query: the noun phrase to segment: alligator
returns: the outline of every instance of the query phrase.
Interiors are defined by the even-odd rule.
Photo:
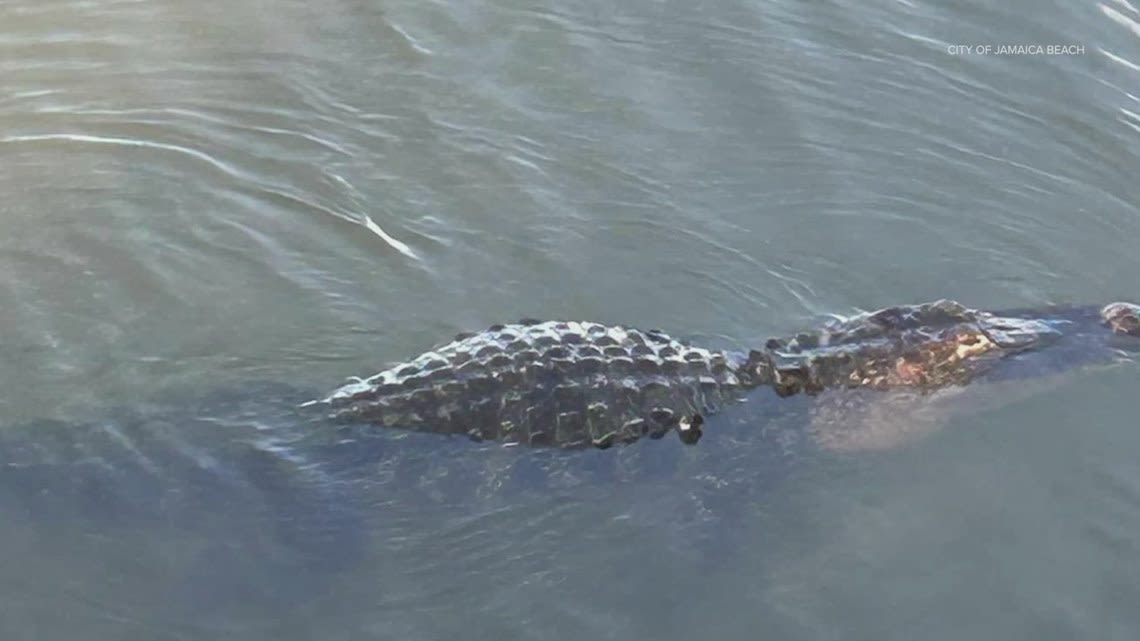
[[[1003,378],[1040,375],[1086,364],[1113,362],[1140,348],[1140,305],[1118,302],[1099,307],[1072,306],[998,312],[977,311],[953,300],[892,307],[826,323],[817,329],[767,341],[763,347],[745,353],[692,346],[661,332],[590,322],[525,320],[456,336],[453,341],[365,379],[357,379],[306,405],[322,408],[335,420],[412,430],[465,435],[477,441],[565,448],[604,448],[675,432],[684,444],[699,442],[705,418],[742,399],[749,390],[768,386],[781,397],[847,388],[932,390]]]
[[[108,410],[81,423],[48,420],[0,427],[0,579],[27,586],[25,558],[52,559],[71,577],[88,575],[92,584],[116,584],[123,576],[106,577],[108,556],[148,570],[145,591],[170,610],[158,620],[213,621],[232,608],[258,608],[305,617],[303,605],[327,592],[377,550],[404,550],[411,531],[437,531],[457,514],[484,515],[507,499],[558,500],[566,483],[578,485],[577,496],[634,491],[642,511],[636,530],[677,550],[730,550],[739,528],[717,523],[741,513],[740,502],[753,491],[768,491],[788,467],[781,462],[817,446],[827,451],[848,437],[817,429],[813,412],[826,409],[825,423],[861,424],[859,411],[883,409],[882,399],[930,395],[913,406],[931,408],[943,390],[994,388],[984,383],[1059,373],[1083,365],[1110,364],[1140,350],[1140,306],[1128,304],[987,313],[940,301],[892,308],[826,323],[817,329],[767,341],[760,349],[738,352],[691,346],[662,333],[594,323],[529,321],[489,327],[314,400],[315,393],[280,385],[250,383],[218,394]],[[591,450],[676,433],[683,443],[697,443],[714,426],[721,436],[699,448],[636,447],[608,453]],[[463,527],[463,544],[497,546],[501,543],[471,534]],[[146,600],[123,611],[151,612],[154,604]],[[498,443],[549,447],[513,452]],[[570,456],[556,448],[584,448]],[[47,571],[42,590],[54,589]],[[901,414],[888,402],[891,420]],[[142,638],[155,638],[149,623]],[[433,432],[464,436],[440,439]],[[547,527],[538,519],[535,537]]]

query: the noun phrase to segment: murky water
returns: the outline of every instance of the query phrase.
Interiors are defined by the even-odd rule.
[[[6,466],[0,499],[0,636],[6,639],[719,638],[842,639],[1137,638],[1140,525],[1136,367],[1072,376],[1044,393],[955,413],[940,433],[888,452],[828,457],[768,436],[803,426],[797,406],[730,416],[695,449],[669,440],[577,455],[508,451],[423,435],[335,443],[316,425],[289,423],[289,405],[471,329],[524,316],[578,318],[651,327],[715,345],[745,346],[816,322],[821,315],[950,296],[986,309],[1139,298],[1137,141],[1140,134],[1140,12],[1123,0],[1069,3],[798,2],[345,2],[0,1],[0,446],[44,465]],[[984,45],[1069,46],[1061,55],[978,53]]]

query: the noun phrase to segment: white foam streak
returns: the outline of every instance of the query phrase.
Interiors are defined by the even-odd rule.
[[[383,240],[390,246],[409,258],[419,260],[418,255],[406,244],[388,234],[367,215],[363,215],[363,225]]]
[[[57,133],[49,134],[7,136],[0,139],[0,143],[53,142],[73,142],[103,144],[154,149],[182,154],[200,160],[225,173],[232,176],[238,176],[239,172],[203,152],[190,148],[177,145],[140,140],[96,136],[81,134],[67,134]]]

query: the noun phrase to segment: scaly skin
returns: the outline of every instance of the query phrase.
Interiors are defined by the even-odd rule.
[[[715,413],[756,387],[771,386],[781,396],[847,387],[932,389],[963,384],[994,374],[1001,362],[1010,356],[1043,350],[1058,343],[1071,346],[1063,354],[1072,364],[1115,358],[1112,336],[1140,337],[1140,306],[1116,302],[1098,310],[1075,308],[996,314],[971,309],[950,300],[916,305],[893,307],[828,324],[817,330],[768,341],[764,349],[742,354],[685,345],[663,333],[587,322],[523,321],[457,337],[453,342],[363,380],[343,386],[315,405],[326,405],[335,418],[405,429],[467,435],[477,440],[567,448],[606,447],[676,430],[684,443],[698,442],[704,415]]]
[[[591,323],[526,321],[514,324],[494,326],[484,332],[460,336],[451,343],[360,382],[344,386],[325,399],[335,417],[409,429],[464,434],[476,439],[572,448],[629,442],[644,436],[659,437],[677,427],[699,439],[699,414],[714,412],[746,390],[764,383],[764,378],[750,374],[741,355],[685,345],[662,333]]]
[[[881,389],[904,387],[934,388],[971,382],[981,365],[1016,352],[1043,347],[1060,336],[1061,332],[1042,319],[1009,318],[969,309],[954,301],[939,301],[919,305],[889,308],[827,325],[820,329],[785,339],[770,339],[765,347],[773,357],[774,385],[778,393],[785,396],[802,391],[810,393],[838,387],[869,387]]]
[[[891,308],[861,315],[789,338],[769,340],[765,349],[772,359],[773,386],[780,395],[847,387],[936,389],[995,377],[1041,375],[1086,364],[1119,360],[1121,349],[1136,349],[1140,332],[1140,306],[1116,302],[1102,308],[1070,307],[992,313],[969,309],[954,301],[944,301]],[[1010,367],[1011,356],[1027,361],[1019,371]]]

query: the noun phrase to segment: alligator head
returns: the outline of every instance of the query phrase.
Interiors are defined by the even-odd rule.
[[[979,364],[999,356],[1004,352],[1026,349],[1052,339],[1057,331],[1032,319],[1006,318],[970,309],[956,302],[943,300],[919,305],[893,307],[831,323],[816,331],[786,340],[769,341],[767,347],[775,356],[775,386],[778,393],[785,395],[802,391],[813,393],[836,387],[866,387],[882,389],[904,387],[930,388],[965,383],[972,378]]]
[[[1116,360],[1121,348],[1114,336],[1140,336],[1140,306],[1128,303],[1113,303],[1100,309],[1081,307],[989,313],[968,308],[954,301],[943,300],[924,304],[893,307],[830,323],[817,330],[768,341],[765,352],[752,352],[758,370],[767,366],[772,384],[778,394],[817,393],[828,388],[855,387],[886,389],[905,387],[931,389],[968,383],[979,379],[1041,375],[1089,363]]]

